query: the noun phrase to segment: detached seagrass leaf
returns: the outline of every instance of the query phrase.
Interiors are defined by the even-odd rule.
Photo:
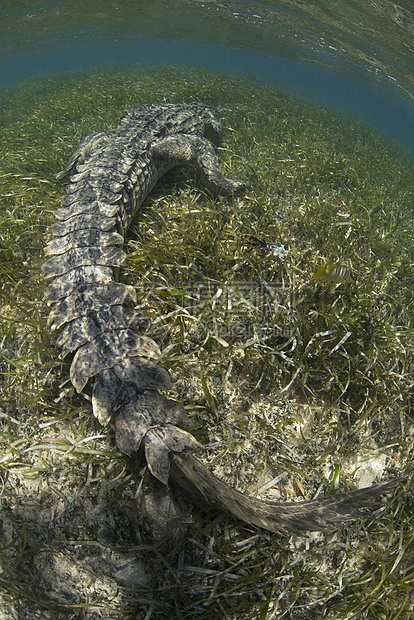
[[[170,466],[170,454],[184,452],[189,450],[198,449],[202,447],[191,434],[174,426],[167,424],[168,425],[152,427],[146,434],[144,438],[145,454],[148,467],[154,477],[161,481],[164,485],[168,485],[169,472]]]

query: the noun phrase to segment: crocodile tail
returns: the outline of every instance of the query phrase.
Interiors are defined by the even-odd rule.
[[[401,481],[396,479],[389,482],[349,492],[341,492],[331,496],[325,496],[320,499],[296,502],[280,502],[258,499],[244,494],[232,488],[210,472],[206,467],[191,454],[185,453],[175,453],[171,455],[170,478],[191,493],[195,493],[205,501],[228,513],[247,524],[273,532],[278,532],[302,534],[306,531],[330,530],[334,524],[354,520],[373,511],[373,503],[382,494],[390,492],[397,488]]]

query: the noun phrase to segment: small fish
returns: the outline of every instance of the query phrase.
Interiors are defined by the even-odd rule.
[[[249,248],[250,249],[257,249],[261,254],[265,255],[269,253],[269,248],[268,244],[264,241],[255,237],[252,235],[248,235],[244,237],[244,242]]]
[[[276,257],[283,261],[283,257],[288,253],[284,245],[278,246],[271,244],[267,244],[266,242],[251,235],[248,235],[244,237],[245,244],[251,249],[257,249],[261,254],[266,255],[271,254]]]
[[[282,261],[284,256],[288,253],[284,245],[279,246],[273,245],[269,245],[269,252],[274,256],[278,258]]]
[[[351,270],[347,267],[342,265],[334,264],[336,265],[320,265],[314,274],[312,279],[321,279],[322,281],[334,283],[340,283],[345,282],[349,283],[354,281],[354,280],[351,274]]]

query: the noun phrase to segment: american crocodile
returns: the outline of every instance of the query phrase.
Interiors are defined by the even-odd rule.
[[[84,389],[89,380],[93,380],[92,395],[93,412],[103,426],[114,419],[118,449],[130,455],[143,446],[149,471],[166,486],[170,477],[183,486],[199,493],[208,502],[228,511],[245,522],[272,531],[298,531],[323,529],[328,524],[354,519],[365,512],[368,500],[394,487],[394,482],[311,501],[295,503],[281,503],[254,499],[233,489],[212,474],[191,452],[200,446],[195,438],[178,426],[185,426],[187,419],[183,406],[160,393],[170,387],[170,378],[166,371],[155,363],[160,353],[156,343],[143,334],[148,320],[131,306],[137,299],[133,287],[118,283],[116,274],[126,258],[122,248],[129,225],[151,189],[166,172],[179,166],[192,165],[203,185],[210,193],[233,195],[246,191],[245,182],[224,178],[213,146],[221,144],[222,128],[211,108],[201,104],[165,104],[128,110],[113,133],[98,133],[86,137],[57,178],[66,185],[66,193],[56,214],[57,222],[50,227],[51,239],[44,250],[49,259],[43,264],[43,275],[48,281],[44,299],[50,307],[48,325],[52,331],[60,331],[57,342],[62,358],[73,354],[70,370],[71,380],[78,393]]]

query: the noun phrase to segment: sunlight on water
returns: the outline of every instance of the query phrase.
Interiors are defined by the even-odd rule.
[[[34,76],[93,66],[177,65],[192,66],[243,75],[286,88],[318,103],[358,114],[414,152],[414,116],[412,112],[414,84],[412,29],[413,12],[386,1],[379,4],[371,0],[351,4],[344,0],[327,0],[315,3],[299,3],[293,0],[274,2],[224,2],[209,0],[180,1],[167,5],[159,0],[137,3],[131,0],[121,3],[101,2],[98,9],[77,0],[70,3],[59,1],[31,5],[24,2],[6,2],[0,29],[0,85],[12,84]]]

